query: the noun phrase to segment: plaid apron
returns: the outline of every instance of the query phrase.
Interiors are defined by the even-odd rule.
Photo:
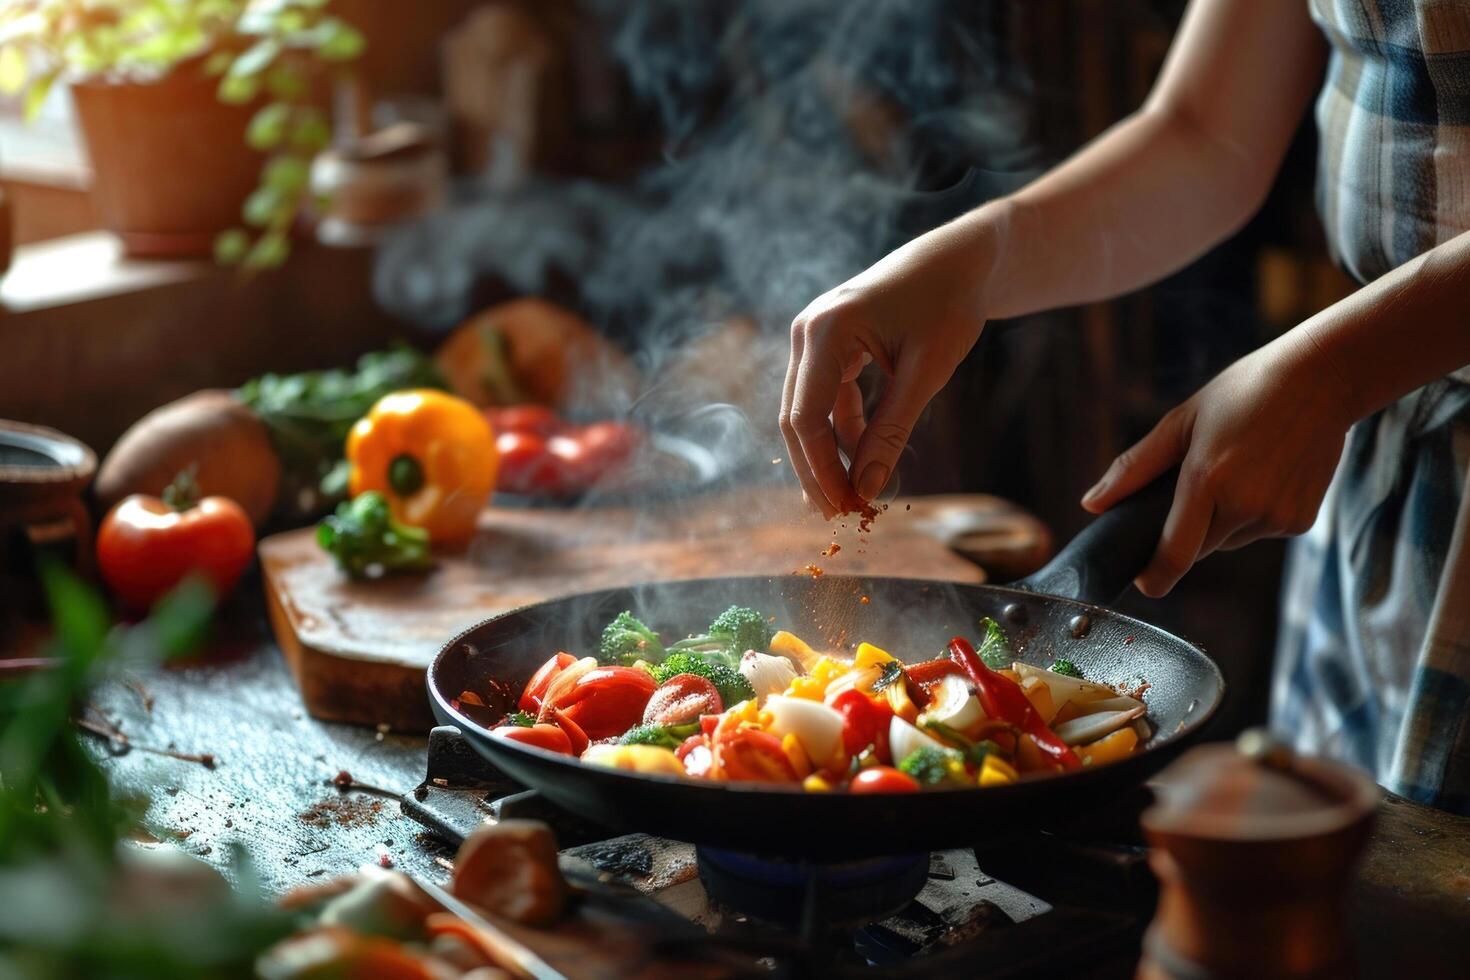
[[[1470,368],[1463,368],[1356,424],[1313,529],[1293,543],[1287,566],[1271,708],[1272,729],[1296,749],[1335,757],[1363,768],[1394,793],[1450,810],[1470,814],[1470,498],[1465,486],[1470,467]],[[1317,203],[1335,258],[1360,281],[1368,282],[1424,251],[1470,229],[1470,3],[1465,0],[1311,0],[1311,12],[1333,46],[1327,79],[1315,111],[1321,137]]]

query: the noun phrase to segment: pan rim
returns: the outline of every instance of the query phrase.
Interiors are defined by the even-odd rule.
[[[482,726],[451,706],[436,681],[440,665],[472,634],[497,621],[548,604],[592,597],[625,589],[671,585],[692,586],[748,582],[775,583],[788,577],[781,575],[747,575],[670,579],[573,593],[517,606],[468,626],[444,643],[429,665],[425,675],[433,712],[442,722],[471,732],[479,739],[496,743],[496,751],[527,755],[541,763],[579,771],[594,770],[600,776],[646,783],[650,781],[711,793],[762,794],[808,797],[815,795],[844,799],[851,793],[813,794],[798,785],[699,779],[691,777],[590,766],[575,758],[491,735],[492,729]],[[1191,737],[1209,723],[1223,703],[1228,685],[1218,665],[1198,644],[1132,616],[1095,603],[1009,586],[893,576],[827,575],[822,579],[831,583],[889,581],[927,584],[950,589],[973,590],[1031,601],[1040,600],[1064,604],[1084,613],[1105,613],[1111,618],[1156,637],[1171,646],[1180,646],[1202,661],[1215,683],[1215,697],[1166,735],[1156,735],[1147,749],[1116,763],[1002,785],[924,788],[923,795],[987,794],[992,799],[1028,793],[1036,786],[1061,781],[1073,787],[1091,781],[1100,775]],[[883,798],[911,795],[906,793],[885,792],[860,795]]]

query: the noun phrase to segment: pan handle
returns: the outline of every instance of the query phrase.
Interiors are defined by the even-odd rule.
[[[1175,467],[1098,517],[1080,532],[1045,566],[1026,578],[1013,583],[1014,587],[1100,605],[1110,605],[1120,597],[1153,556],[1173,499],[1179,472]]]

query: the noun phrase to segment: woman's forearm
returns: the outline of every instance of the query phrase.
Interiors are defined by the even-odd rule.
[[[1238,229],[1261,204],[1322,75],[1326,48],[1303,3],[1261,3],[1256,0],[1193,0],[1148,103],[1051,172],[1011,196],[985,206],[935,233],[973,251],[975,266],[985,281],[977,298],[987,316],[1004,317],[1108,298],[1149,284],[1182,267]]]
[[[1363,418],[1417,388],[1470,363],[1470,232],[1466,232],[1424,253],[1307,320],[1294,331],[1313,348],[1305,356],[1331,374],[1348,401],[1351,418]]]

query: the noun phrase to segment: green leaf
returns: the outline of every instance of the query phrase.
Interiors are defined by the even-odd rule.
[[[306,153],[315,153],[330,145],[332,135],[330,127],[323,113],[316,109],[307,109],[298,113],[291,134],[291,144],[294,149]]]
[[[291,107],[280,103],[273,103],[263,107],[252,117],[246,132],[246,142],[253,149],[265,151],[278,147],[286,138],[291,117]]]
[[[235,265],[243,260],[250,246],[249,235],[242,229],[234,228],[219,233],[214,240],[214,255],[217,262],[222,265]]]
[[[19,93],[24,85],[28,74],[26,58],[16,46],[5,46],[0,48],[0,93],[13,96]]]
[[[203,66],[203,71],[207,76],[214,77],[224,74],[229,69],[235,58],[234,53],[223,50],[212,53],[206,60]]]
[[[39,114],[59,74],[53,71],[37,77],[32,83],[26,93],[23,104],[23,113],[27,123],[35,120]]]
[[[266,166],[262,178],[262,184],[276,189],[284,195],[297,196],[306,188],[309,178],[309,168],[306,162],[298,156],[275,156]]]
[[[249,77],[261,74],[275,59],[281,53],[281,44],[273,39],[267,38],[259,41],[236,58],[229,68],[228,75],[236,77]]]
[[[1016,658],[1003,631],[993,619],[986,617],[979,622],[985,633],[977,653],[983,662],[993,670],[1009,669]]]
[[[63,654],[83,670],[104,650],[112,619],[105,603],[99,594],[61,566],[52,563],[41,566],[41,574],[59,646]]]
[[[267,87],[272,97],[287,101],[299,100],[306,94],[307,88],[306,79],[300,70],[288,61],[282,61],[273,66],[267,76]]]
[[[242,214],[247,225],[259,228],[264,228],[277,223],[288,216],[290,208],[290,199],[278,188],[267,184],[263,184],[250,194],[243,205]]]
[[[365,47],[365,40],[361,33],[338,18],[324,18],[316,27],[318,57],[327,61],[342,62],[352,60],[359,56]]]
[[[258,76],[239,76],[228,73],[221,81],[217,91],[217,97],[221,102],[238,105],[247,103],[253,100],[259,92],[260,86],[260,80]]]
[[[202,644],[216,604],[215,590],[209,580],[201,574],[195,573],[188,576],[154,605],[147,622],[164,656],[171,658],[192,652]]]
[[[274,268],[284,263],[290,252],[290,245],[287,232],[279,230],[273,230],[267,232],[260,237],[244,261],[246,267],[254,269]]]

